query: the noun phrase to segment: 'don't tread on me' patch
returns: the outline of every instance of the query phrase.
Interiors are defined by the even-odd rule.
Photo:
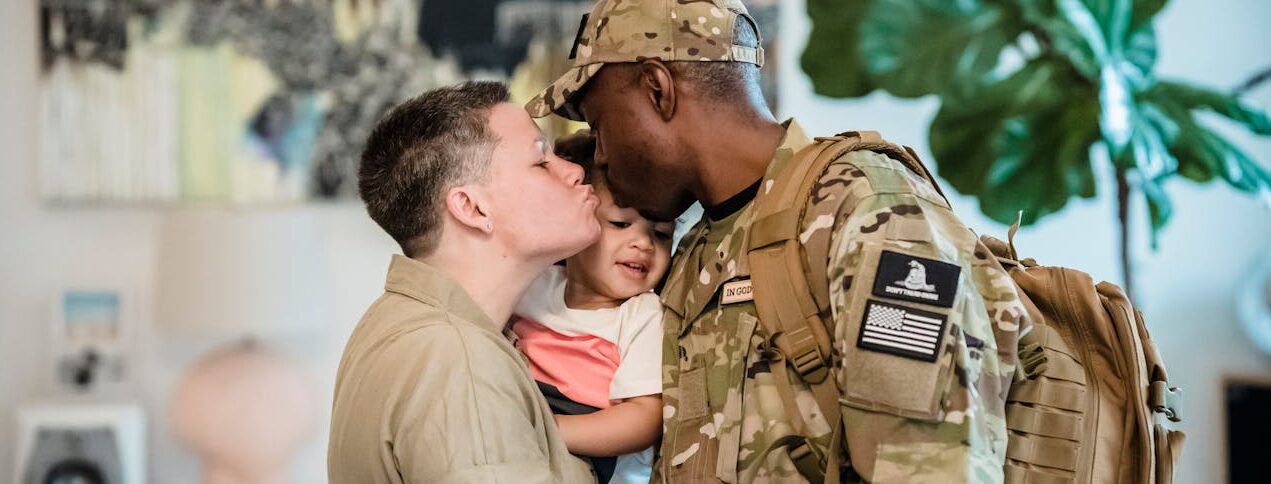
[[[961,268],[955,264],[885,250],[881,254],[877,268],[872,293],[876,296],[926,304],[948,308],[952,307],[957,290]]]

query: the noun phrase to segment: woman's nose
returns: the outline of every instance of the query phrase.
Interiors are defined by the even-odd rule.
[[[557,166],[556,175],[569,186],[576,186],[582,183],[584,176],[584,171],[581,165],[553,156],[552,164]]]

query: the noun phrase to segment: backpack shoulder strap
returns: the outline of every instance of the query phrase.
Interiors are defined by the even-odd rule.
[[[778,445],[786,447],[801,474],[810,480],[831,482],[838,479],[840,442],[842,430],[836,379],[832,377],[832,322],[829,315],[828,277],[824,265],[815,262],[827,259],[827,244],[802,244],[799,235],[813,185],[821,178],[830,163],[851,151],[866,150],[878,152],[897,160],[939,188],[911,150],[885,142],[876,131],[844,132],[833,137],[816,138],[815,144],[801,150],[766,179],[755,201],[755,217],[749,233],[748,260],[751,270],[756,309],[769,336],[770,366],[786,409],[797,409],[789,369],[808,385],[820,410],[833,432],[830,456],[822,456],[804,437],[783,439]],[[790,416],[796,432],[804,436],[812,435],[802,414],[796,410]],[[810,262],[809,275],[805,276],[803,265],[805,258]]]
[[[747,255],[751,271],[755,306],[768,337],[766,356],[780,396],[798,435],[785,438],[772,444],[786,449],[800,474],[812,482],[828,482],[837,479],[837,464],[832,465],[807,438],[812,435],[795,399],[788,366],[792,366],[799,378],[807,383],[822,414],[831,425],[837,442],[841,429],[836,380],[831,375],[831,336],[826,322],[822,320],[819,302],[811,293],[824,284],[810,284],[804,274],[798,232],[811,184],[837,156],[856,145],[851,141],[834,141],[818,138],[816,143],[799,151],[764,182],[754,203],[755,217],[750,228]],[[837,451],[831,447],[830,458],[837,463]],[[827,469],[835,474],[826,476]]]

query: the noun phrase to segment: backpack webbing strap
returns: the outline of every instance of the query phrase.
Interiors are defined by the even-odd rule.
[[[1004,484],[1073,484],[1074,478],[1071,472],[1060,474],[1044,471],[1038,468],[1027,468],[1012,462],[1008,461],[1004,467]]]
[[[1056,411],[1048,411],[1035,407],[1019,406],[1006,415],[1008,428],[1029,434],[1074,441],[1080,440],[1080,435],[1083,430],[1083,423],[1080,416]]]
[[[1078,458],[1078,442],[1067,441],[1023,434],[1012,434],[1008,442],[1008,454],[1011,458],[1026,462],[1068,471],[1076,471]]]

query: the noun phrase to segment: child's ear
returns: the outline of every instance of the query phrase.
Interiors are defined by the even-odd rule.
[[[445,200],[446,210],[461,225],[488,234],[493,232],[493,224],[488,212],[492,208],[490,201],[482,187],[474,185],[465,185],[452,188],[446,193]]]

